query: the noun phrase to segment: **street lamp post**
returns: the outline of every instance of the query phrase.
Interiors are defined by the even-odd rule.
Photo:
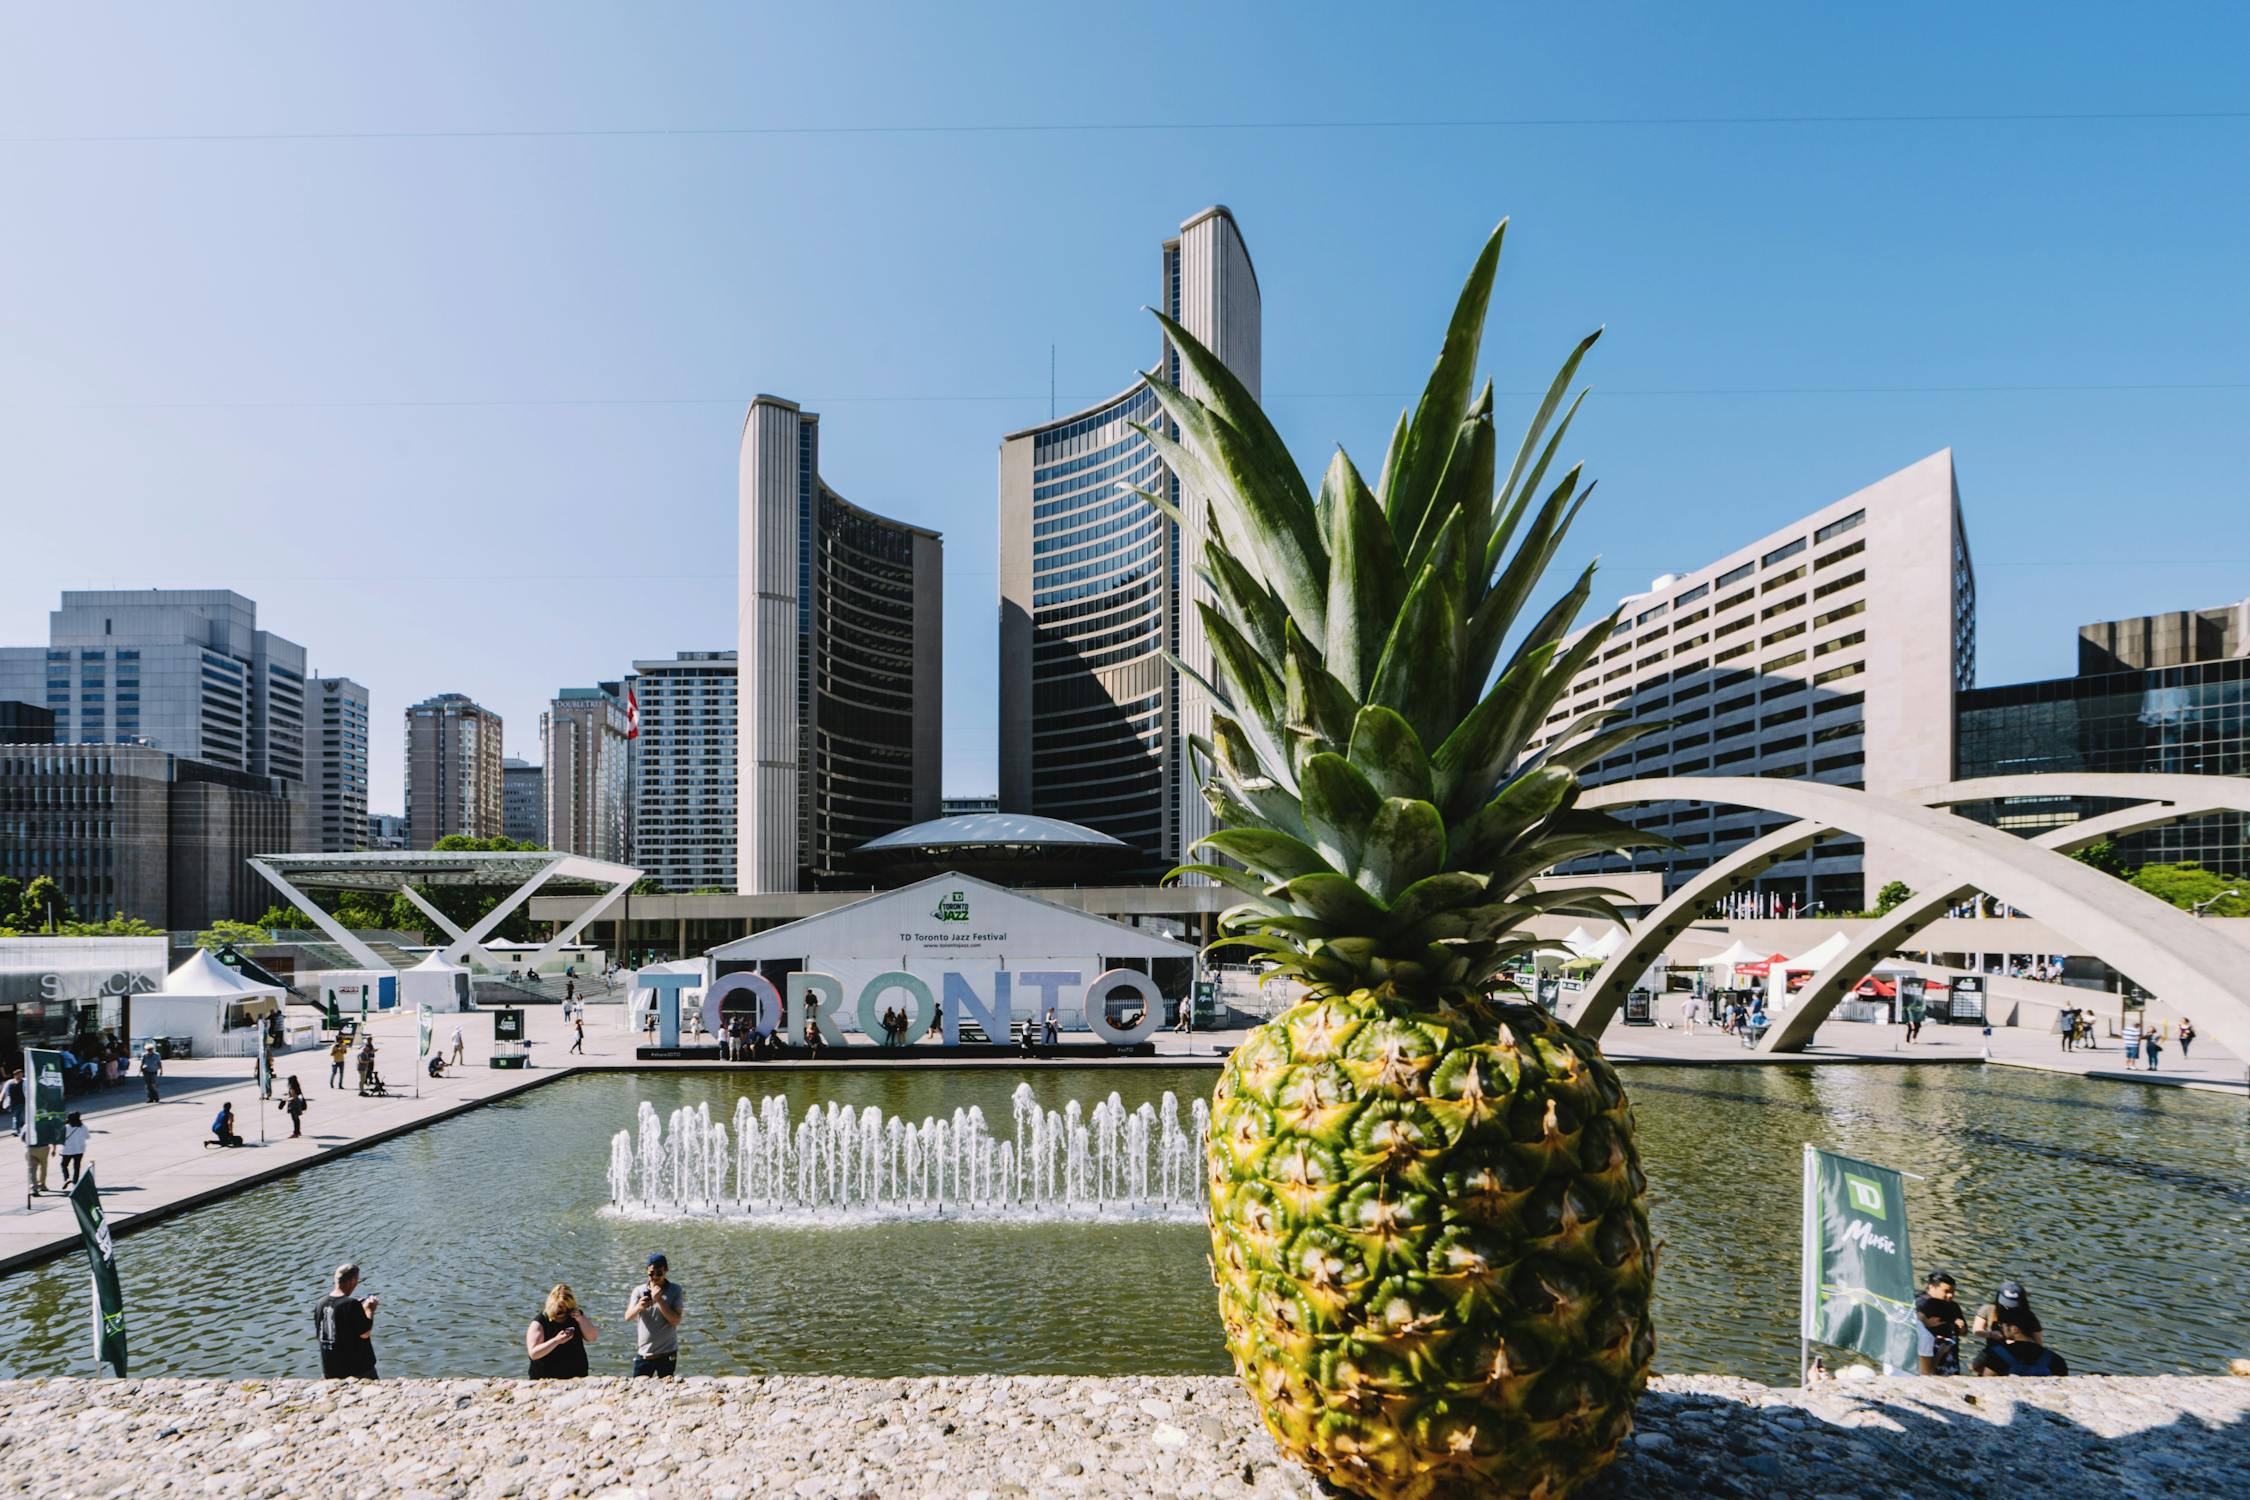
[[[2238,888],[2230,888],[2191,906],[2191,914],[2200,920],[2205,914],[2206,908],[2222,900],[2242,894]]]

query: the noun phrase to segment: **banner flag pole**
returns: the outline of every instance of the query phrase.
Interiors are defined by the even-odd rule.
[[[1817,1251],[1817,1173],[1815,1148],[1808,1142],[1803,1144],[1800,1276],[1801,1280],[1800,1315],[1800,1386],[1809,1384],[1811,1342],[1815,1324],[1816,1281],[1818,1274]]]

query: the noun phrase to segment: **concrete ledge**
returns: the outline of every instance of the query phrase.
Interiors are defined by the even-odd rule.
[[[491,1500],[599,1495],[654,1500],[857,1497],[1202,1496],[1305,1500],[1328,1493],[1273,1449],[1236,1381],[1210,1377],[963,1377],[881,1380],[794,1377],[570,1382],[443,1380],[355,1383],[279,1381],[0,1382],[0,1454],[10,1493],[35,1497],[412,1495]],[[2250,1379],[1903,1380],[1794,1392],[1723,1377],[1664,1377],[1646,1397],[1624,1456],[1583,1494],[1601,1500],[1654,1496],[1846,1496],[2237,1497],[2250,1491]]]

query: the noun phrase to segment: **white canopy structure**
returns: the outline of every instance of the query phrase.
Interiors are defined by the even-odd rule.
[[[1817,971],[1842,953],[1849,945],[1849,941],[1843,932],[1839,930],[1804,953],[1780,966],[1787,971]]]
[[[1709,968],[1731,968],[1741,964],[1765,961],[1770,955],[1751,948],[1738,938],[1719,953],[1701,961],[1698,967]]]
[[[399,977],[400,1004],[410,1008],[426,1004],[435,1012],[454,1012],[469,1009],[469,980],[471,972],[466,966],[450,961],[442,951],[432,951],[420,962],[402,972]]]
[[[209,1053],[218,1046],[223,1032],[256,1025],[261,1018],[279,1011],[286,993],[279,987],[256,982],[218,962],[208,951],[198,948],[167,976],[162,988],[131,997],[133,1030],[141,1036],[184,1037],[197,1052]]]

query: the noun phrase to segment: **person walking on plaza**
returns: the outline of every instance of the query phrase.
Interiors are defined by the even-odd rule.
[[[1049,1005],[1043,1020],[1043,1042],[1049,1046],[1055,1046],[1059,1039],[1059,1015],[1056,1006]]]
[[[2148,1071],[2158,1071],[2159,1058],[2166,1039],[2165,1023],[2157,1022],[2146,1031],[2143,1039]]]
[[[2183,1017],[2179,1023],[2176,1038],[2183,1063],[2188,1059],[2190,1045],[2196,1034],[2194,1026],[2190,1019]]]
[[[2139,1019],[2135,1017],[2126,1020],[2122,1032],[2125,1070],[2137,1070],[2143,1036],[2143,1030]]]
[[[291,1139],[302,1138],[301,1126],[303,1115],[310,1106],[296,1075],[290,1075],[286,1081],[285,1095],[277,1105],[292,1121]]]
[[[82,1113],[73,1111],[67,1117],[65,1131],[61,1147],[62,1185],[66,1191],[75,1184],[82,1170],[83,1160],[88,1146],[90,1131],[83,1121]]]
[[[461,1026],[457,1023],[452,1026],[450,1040],[451,1062],[456,1068],[465,1064],[465,1043]]]
[[[598,1337],[597,1327],[578,1304],[569,1285],[557,1283],[545,1299],[543,1307],[527,1327],[524,1341],[529,1362],[528,1379],[582,1378],[589,1373],[586,1346]]]
[[[624,1316],[636,1324],[636,1353],[631,1372],[633,1376],[671,1377],[677,1369],[678,1329],[684,1313],[684,1289],[668,1280],[668,1263],[664,1255],[656,1252],[647,1258],[645,1284],[635,1287]]]
[[[1185,1034],[1192,1032],[1193,1010],[1193,997],[1188,995],[1180,1000],[1177,1020],[1174,1029],[1177,1032]]]
[[[358,1265],[348,1262],[337,1269],[331,1293],[316,1303],[314,1318],[319,1344],[323,1379],[377,1378],[376,1356],[372,1344],[372,1322],[381,1298],[373,1294],[362,1300],[353,1295],[361,1277]]]
[[[2077,1011],[2073,1008],[2065,1008],[2059,1013],[2058,1026],[2061,1038],[2061,1050],[2066,1053],[2073,1050],[2077,1026]]]
[[[573,1018],[572,1024],[574,1033],[572,1045],[568,1050],[572,1053],[582,1054],[584,1050],[583,1046],[585,1031],[585,1024],[582,1012]]]
[[[147,1102],[154,1103],[159,1101],[159,1081],[162,1071],[162,1060],[153,1040],[145,1045],[140,1061],[140,1068],[144,1079]]]
[[[341,1090],[344,1086],[344,1072],[350,1049],[349,1038],[339,1033],[329,1051],[330,1064],[329,1087]]]
[[[372,1081],[376,1074],[376,1060],[377,1052],[371,1030],[363,1039],[357,1058],[360,1093],[368,1093]]]
[[[27,1087],[22,1068],[18,1067],[11,1071],[6,1080],[0,1083],[0,1110],[5,1110],[9,1116],[9,1128],[12,1133],[21,1134],[26,1109]]]
[[[31,1126],[22,1126],[17,1131],[24,1144],[29,1195],[35,1197],[46,1191],[48,1186],[49,1158],[51,1147],[35,1142],[36,1129]]]

